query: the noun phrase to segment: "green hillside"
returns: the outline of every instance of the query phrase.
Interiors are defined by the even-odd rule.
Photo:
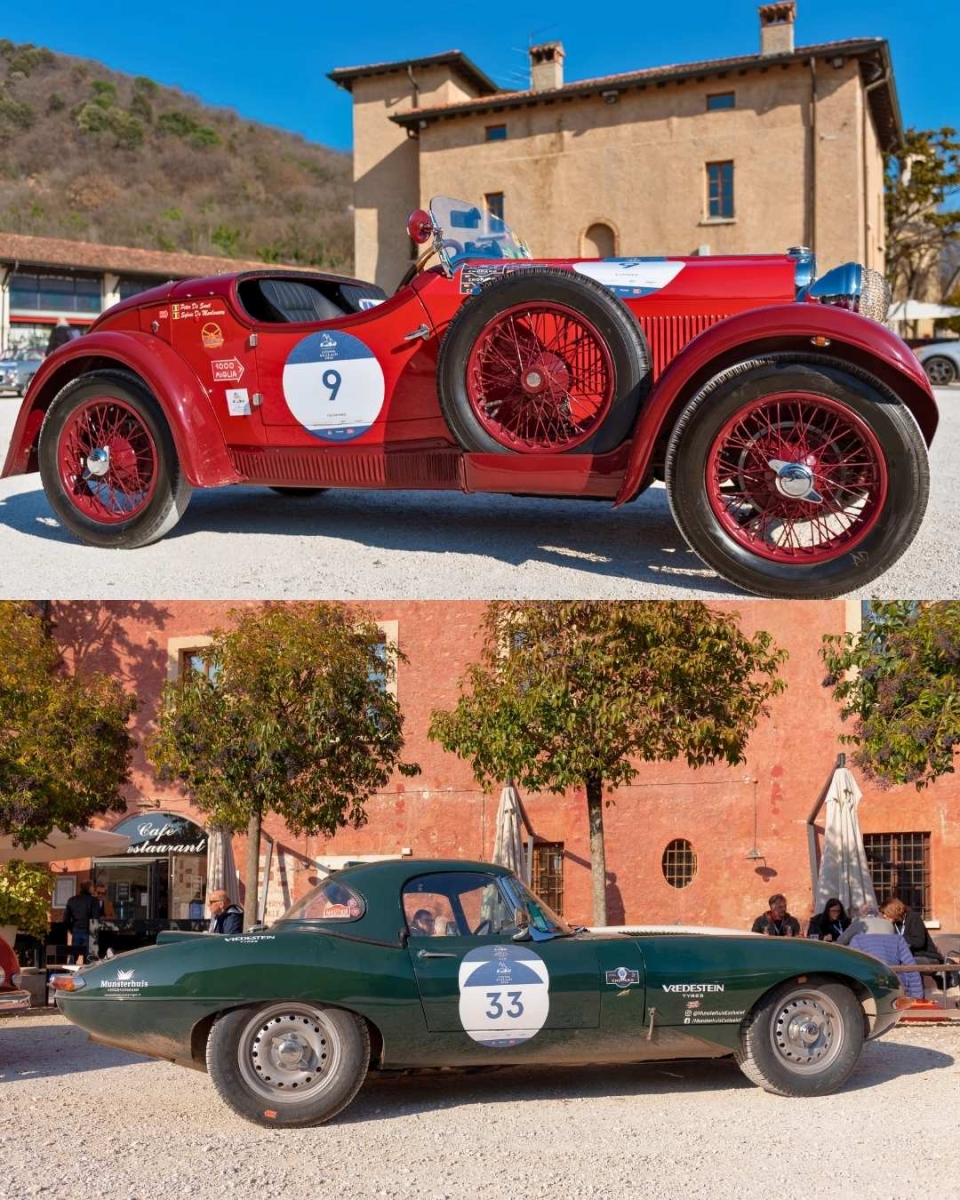
[[[352,270],[352,191],[349,156],[306,141],[300,136],[243,119],[233,111],[211,108],[182,92],[42,48],[0,39],[0,230],[13,233],[318,266],[340,270]]]

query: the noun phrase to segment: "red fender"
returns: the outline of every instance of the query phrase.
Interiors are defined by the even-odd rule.
[[[158,399],[169,424],[182,468],[192,485],[209,487],[239,482],[241,478],[232,464],[210,398],[190,367],[167,343],[154,336],[137,331],[112,331],[93,332],[68,343],[44,360],[29,387],[17,419],[1,478],[37,470],[36,451],[41,422],[52,399],[72,378],[91,370],[122,367],[140,376]]]
[[[884,383],[912,411],[929,446],[940,420],[932,390],[917,357],[901,338],[882,325],[847,310],[814,303],[797,303],[753,309],[716,323],[690,342],[672,361],[656,383],[637,422],[625,475],[613,506],[618,506],[636,497],[648,473],[656,442],[673,428],[685,403],[711,378],[734,363],[774,351],[801,350],[857,365]],[[827,347],[812,347],[810,340],[813,336],[831,339]]]

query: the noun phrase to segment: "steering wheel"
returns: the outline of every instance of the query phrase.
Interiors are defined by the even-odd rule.
[[[473,931],[473,936],[483,936],[483,935],[492,933],[492,923],[490,919],[483,919]]]

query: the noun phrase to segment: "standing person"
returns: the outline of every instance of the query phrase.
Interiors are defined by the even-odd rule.
[[[797,937],[800,933],[800,922],[787,911],[787,902],[785,896],[781,894],[774,894],[768,900],[769,910],[757,917],[752,926],[752,932],[764,934],[768,936],[780,936]]]
[[[95,888],[95,896],[98,906],[98,911],[96,915],[99,920],[116,920],[116,914],[112,900],[108,897],[106,886],[102,884],[97,884]]]
[[[211,919],[208,932],[218,934],[234,934],[241,933],[243,929],[243,909],[238,905],[230,902],[228,893],[223,890],[216,890],[209,895],[207,901],[211,914]]]
[[[89,951],[90,933],[90,921],[99,918],[99,904],[92,892],[92,882],[88,880],[83,882],[78,893],[69,899],[65,907],[65,922],[76,962],[81,964]]]
[[[822,941],[838,942],[841,937],[851,923],[842,903],[838,898],[830,898],[826,903],[823,911],[812,918],[808,930],[808,937],[815,937]]]
[[[61,317],[57,321],[49,336],[46,353],[49,355],[55,350],[71,341],[74,337],[74,333],[66,320]]]

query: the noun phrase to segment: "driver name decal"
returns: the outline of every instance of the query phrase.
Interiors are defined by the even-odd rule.
[[[328,441],[343,442],[359,437],[371,427],[382,409],[385,393],[384,374],[374,354],[360,339],[341,332],[323,331],[305,336],[291,350],[283,370],[282,383],[285,401],[293,416],[312,436]]]
[[[489,945],[472,949],[464,957],[459,967],[458,982],[460,995],[459,1016],[464,1029],[473,1040],[490,1048],[508,1048],[531,1039],[544,1027],[549,1011],[549,971],[543,960],[531,949],[514,945]]]
[[[683,262],[660,259],[625,258],[574,263],[574,271],[593,279],[619,296],[638,298],[657,292],[674,280],[685,267]]]

